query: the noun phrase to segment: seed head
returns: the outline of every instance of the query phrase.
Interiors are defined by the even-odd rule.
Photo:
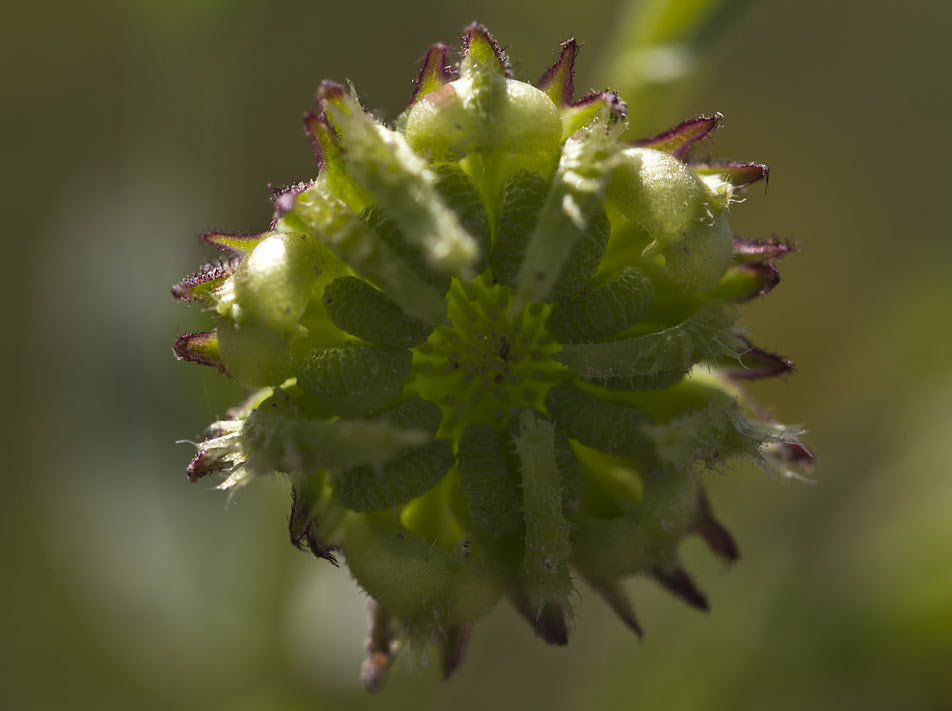
[[[375,691],[400,648],[434,640],[447,676],[461,662],[473,623],[505,597],[545,642],[566,644],[576,580],[585,579],[638,635],[642,630],[621,583],[628,576],[645,574],[695,608],[707,610],[708,602],[678,560],[679,543],[696,533],[727,563],[738,559],[738,545],[714,516],[701,482],[703,472],[742,457],[776,473],[813,461],[796,430],[771,421],[739,390],[738,381],[790,372],[789,360],[752,345],[739,324],[735,304],[766,294],[780,281],[775,262],[793,248],[787,243],[736,238],[729,225],[729,212],[747,187],[769,175],[761,163],[692,162],[697,145],[722,123],[720,114],[692,119],[656,137],[625,143],[626,105],[613,91],[601,91],[574,100],[575,40],[563,42],[559,58],[535,86],[513,79],[507,58],[483,26],[467,28],[458,65],[447,66],[448,47],[438,43],[426,54],[410,104],[391,126],[364,111],[354,90],[324,81],[304,122],[319,163],[316,178],[274,194],[274,220],[263,234],[202,234],[226,256],[172,288],[175,297],[204,305],[215,328],[176,340],[177,357],[213,366],[253,391],[247,402],[209,430],[187,472],[192,480],[223,470],[222,490],[236,490],[259,476],[280,472],[292,486],[291,542],[335,564],[339,556],[374,602],[364,682]]]

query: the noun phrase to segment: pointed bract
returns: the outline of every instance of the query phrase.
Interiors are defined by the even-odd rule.
[[[632,146],[645,147],[667,152],[678,158],[683,158],[692,145],[708,136],[719,126],[723,117],[721,113],[716,113],[710,117],[702,116],[690,119],[669,130],[652,137],[633,141]]]
[[[728,302],[742,303],[767,294],[779,284],[781,279],[777,269],[771,262],[751,262],[730,267],[712,293],[718,298]]]
[[[525,598],[514,593],[512,600],[514,607],[529,623],[540,638],[548,644],[561,646],[568,643],[568,629],[563,609],[558,603],[550,602],[545,604],[541,610],[536,610]]]
[[[448,628],[441,628],[437,634],[440,651],[441,670],[443,679],[448,679],[456,670],[464,658],[472,632],[472,625],[461,625]]]
[[[561,114],[563,129],[563,139],[567,139],[581,128],[593,122],[603,112],[607,114],[608,120],[608,125],[627,122],[627,105],[616,92],[609,90],[597,92],[591,92],[570,105],[562,107]]]
[[[269,186],[272,194],[271,200],[275,207],[274,218],[275,223],[294,209],[297,198],[301,193],[308,189],[313,181],[301,182],[288,186],[276,188]]]
[[[557,106],[565,107],[572,104],[574,95],[574,66],[579,47],[574,37],[560,44],[561,50],[558,60],[543,75],[537,83],[536,86],[547,94]]]
[[[207,306],[213,305],[215,301],[214,292],[237,268],[237,260],[205,265],[201,271],[172,286],[171,290],[174,297],[178,299],[203,304]]]
[[[189,480],[194,482],[203,477],[214,472],[228,470],[233,466],[231,462],[223,459],[218,455],[219,453],[212,450],[200,449],[186,468],[186,473]]]
[[[620,581],[604,579],[596,579],[590,578],[586,581],[599,593],[625,625],[635,633],[640,639],[643,635],[643,630],[638,622],[631,602],[624,590]]]
[[[742,338],[748,348],[740,354],[738,359],[726,359],[718,364],[721,371],[733,380],[751,380],[781,376],[794,371],[794,365],[792,361],[781,355],[772,353],[755,346],[746,339]]]
[[[448,46],[440,42],[430,47],[423,59],[421,69],[415,81],[415,88],[409,106],[415,104],[419,99],[453,80],[453,74],[447,65]]]
[[[758,240],[733,237],[733,250],[734,260],[740,262],[749,262],[776,259],[782,258],[791,252],[798,251],[794,242],[781,240],[775,236],[767,240]]]
[[[177,338],[173,346],[173,351],[176,358],[214,367],[222,374],[227,374],[219,352],[217,335],[214,330],[207,332],[199,332],[187,334]]]
[[[699,535],[718,558],[730,564],[734,563],[740,556],[739,549],[732,535],[714,516],[710,503],[702,487],[698,488],[698,504],[696,517],[690,529]]]
[[[466,30],[462,38],[463,48],[463,54],[461,62],[461,72],[465,73],[474,69],[491,63],[494,71],[508,78],[513,76],[508,57],[501,49],[490,33],[483,25],[474,22]]]
[[[200,240],[216,247],[235,256],[242,256],[252,250],[256,244],[266,237],[269,233],[233,233],[211,232],[203,232],[198,235]]]
[[[710,175],[717,176],[730,183],[735,187],[745,187],[761,180],[768,182],[770,169],[767,165],[755,162],[743,163],[724,161],[701,163],[691,163],[690,167],[698,176],[706,176]]]
[[[689,574],[680,565],[668,570],[652,569],[652,577],[668,591],[688,604],[702,611],[709,611],[709,606],[705,596],[696,586]]]

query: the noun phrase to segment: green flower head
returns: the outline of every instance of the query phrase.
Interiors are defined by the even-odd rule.
[[[626,142],[626,104],[610,90],[573,98],[574,39],[562,44],[560,57],[535,86],[512,78],[507,58],[483,26],[467,28],[459,62],[450,69],[444,44],[428,50],[409,107],[389,126],[364,110],[353,90],[325,81],[305,122],[319,163],[316,178],[275,194],[272,226],[262,234],[202,234],[228,257],[173,287],[174,296],[204,305],[215,328],[177,339],[178,357],[213,366],[253,391],[246,403],[210,428],[187,472],[192,480],[223,470],[222,489],[235,490],[262,475],[282,472],[292,486],[291,541],[336,564],[339,557],[374,602],[364,683],[375,690],[399,648],[435,641],[447,676],[460,663],[473,623],[506,598],[547,643],[566,643],[575,584],[586,580],[636,633],[642,633],[621,581],[645,574],[696,608],[708,604],[678,560],[679,543],[696,533],[726,562],[738,558],[735,541],[713,515],[701,484],[701,474],[739,456],[780,474],[813,461],[795,430],[768,419],[739,389],[739,380],[786,374],[790,361],[751,345],[739,325],[735,304],[766,293],[779,281],[774,263],[792,248],[787,243],[738,239],[728,225],[731,209],[747,186],[768,177],[764,164],[691,160],[722,117],[699,117],[650,139]]]

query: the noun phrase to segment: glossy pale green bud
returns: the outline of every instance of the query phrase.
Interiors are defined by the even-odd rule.
[[[619,164],[611,176],[606,193],[608,201],[624,215],[640,224],[656,242],[675,280],[690,287],[705,289],[714,287],[728,267],[732,251],[732,233],[723,211],[731,196],[709,192],[708,188],[685,163],[668,153],[650,148],[629,147],[622,152]]]
[[[407,139],[415,150],[439,161],[455,161],[474,153],[486,156],[505,155],[516,158],[523,169],[546,173],[550,172],[557,161],[562,128],[558,111],[547,95],[528,84],[500,77],[498,86],[488,89],[480,86],[473,77],[464,77],[426,95],[409,112],[406,124]],[[496,92],[487,102],[488,115],[481,115],[480,93]]]
[[[323,255],[319,244],[305,234],[272,234],[258,243],[244,259],[229,281],[220,291],[217,309],[222,315],[237,323],[252,321],[277,331],[293,329],[307,306],[314,283],[329,259]]]

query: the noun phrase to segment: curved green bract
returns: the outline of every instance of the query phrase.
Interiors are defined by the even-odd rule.
[[[377,416],[375,420],[388,422],[399,428],[421,430],[428,433],[431,437],[435,436],[440,426],[443,416],[440,407],[436,404],[422,398],[415,398],[399,405]]]
[[[508,286],[515,286],[518,272],[523,260],[530,236],[536,224],[539,212],[546,199],[548,186],[546,180],[539,174],[521,171],[514,174],[507,180],[502,193],[502,204],[490,262],[495,281]]]
[[[429,635],[435,626],[450,626],[472,621],[484,614],[496,603],[502,591],[502,582],[495,567],[484,565],[481,557],[460,552],[449,552],[432,545],[404,527],[395,524],[382,514],[359,515],[353,514],[345,521],[341,545],[350,571],[356,580],[376,601],[401,619],[411,634]]]
[[[600,286],[594,287],[570,300],[555,304],[546,322],[546,327],[550,334],[562,343],[579,343],[596,342],[631,327],[641,319],[650,304],[653,292],[653,284],[646,274],[638,269],[627,266],[612,280]]]
[[[522,528],[522,518],[520,496],[509,467],[502,437],[497,431],[487,425],[475,424],[464,429],[459,445],[458,468],[461,484],[473,522],[479,531],[494,538],[503,538],[516,534]]]
[[[328,348],[314,349],[302,365],[298,377],[298,384],[305,391],[319,395],[334,413],[346,416],[373,414],[385,408],[399,397],[405,378],[409,375],[411,367],[411,355],[408,350],[371,346],[351,346],[342,348]]]
[[[588,284],[591,277],[595,274],[604,255],[610,236],[611,226],[604,209],[597,205],[592,211],[584,229],[578,230],[579,234],[561,267],[558,277],[549,294],[548,299],[553,302],[561,302],[574,296]]]
[[[269,473],[273,471],[307,472],[322,469],[339,469],[363,465],[381,466],[408,447],[423,445],[428,440],[428,434],[424,431],[401,429],[385,422],[370,422],[362,420],[340,420],[332,421],[302,418],[290,414],[269,412],[270,404],[266,401],[249,415],[241,430],[242,447],[248,454],[246,465],[255,473]]]
[[[434,441],[417,448],[404,451],[381,469],[365,466],[332,473],[331,478],[334,497],[350,510],[361,512],[373,512],[406,503],[429,490],[448,472],[453,462],[452,446],[446,441]]]
[[[643,431],[643,427],[653,422],[649,415],[639,409],[606,402],[566,382],[551,388],[545,403],[550,415],[569,438],[574,439],[589,447],[611,454],[623,456],[645,455],[649,442]]]
[[[567,565],[571,556],[570,527],[564,515],[562,483],[558,465],[553,424],[526,408],[520,414],[514,444],[519,463],[525,524],[525,549],[520,571],[523,583],[523,591],[533,611],[539,611],[549,602],[564,603],[573,589]]]
[[[655,441],[655,449],[660,460],[674,469],[682,470],[699,461],[709,468],[716,468],[724,461],[734,457],[741,456],[755,462],[760,459],[759,448],[770,439],[769,432],[753,425],[735,400],[725,405],[713,406],[687,412],[662,424],[646,427],[645,432]]]
[[[582,467],[572,448],[569,440],[563,431],[556,429],[554,433],[555,459],[561,482],[563,507],[565,514],[569,515],[577,510],[581,504],[584,492],[584,480]]]
[[[605,186],[616,164],[618,144],[608,116],[600,114],[592,125],[580,130],[565,142],[558,167],[525,249],[525,254],[519,268],[513,308],[520,309],[531,303],[569,298],[595,272],[607,245],[610,229],[602,204]]]
[[[444,273],[432,269],[427,263],[424,254],[418,247],[407,240],[401,226],[380,205],[373,205],[364,209],[360,215],[360,219],[372,229],[382,240],[394,257],[398,259],[415,272],[418,277],[442,294],[449,288],[450,276]]]
[[[478,255],[474,264],[474,272],[480,273],[488,266],[491,249],[491,234],[485,205],[477,187],[463,170],[454,164],[444,163],[433,168],[436,177],[435,190],[443,199],[447,207],[454,212],[461,225],[477,243]]]
[[[688,369],[676,368],[671,370],[664,370],[646,374],[613,377],[602,379],[596,379],[597,384],[610,390],[639,391],[662,390],[666,389],[677,383],[686,376]]]
[[[678,372],[683,375],[697,362],[714,359],[727,354],[737,354],[743,350],[743,343],[731,330],[735,320],[733,311],[719,304],[711,304],[701,308],[696,314],[679,325],[641,336],[599,343],[567,344],[554,358],[588,381],[623,384],[625,378],[636,384],[665,372],[661,382],[666,382]]]
[[[396,348],[409,348],[426,341],[432,329],[406,313],[384,293],[359,278],[349,276],[336,279],[325,288],[323,300],[327,314],[332,323],[343,331],[374,344]]]

